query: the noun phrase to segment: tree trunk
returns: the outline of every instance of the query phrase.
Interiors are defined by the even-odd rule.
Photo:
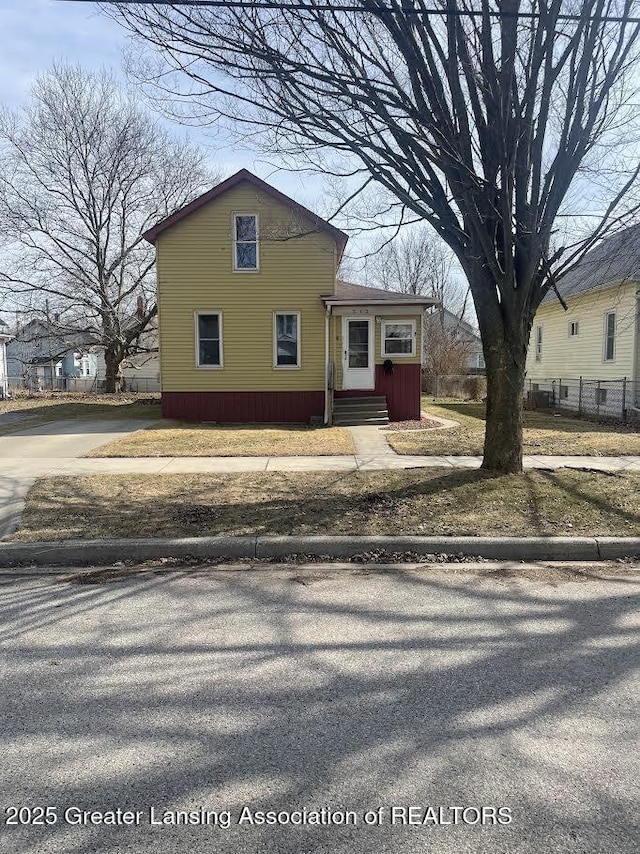
[[[523,442],[522,431],[522,422],[525,366],[524,359],[516,361],[504,343],[490,354],[486,365],[487,373],[487,396],[486,425],[482,469],[504,473],[518,473],[522,471]]]
[[[119,393],[122,389],[123,382],[122,377],[121,367],[123,356],[117,349],[111,348],[106,348],[104,356],[105,358],[105,393]]]

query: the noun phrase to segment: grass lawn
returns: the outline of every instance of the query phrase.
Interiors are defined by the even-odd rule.
[[[120,438],[91,452],[88,456],[99,457],[262,456],[354,455],[355,449],[349,431],[343,428],[314,428],[303,425],[198,425],[175,422],[165,422],[148,429]]]
[[[490,535],[640,535],[640,475],[611,475],[573,470],[533,471],[520,475],[491,476],[478,470],[424,470],[338,473],[274,472],[210,475],[111,475],[80,477],[49,477],[38,480],[30,491],[20,529],[12,539],[29,540],[158,536],[337,534]]]
[[[579,455],[602,456],[640,455],[640,430],[617,425],[597,423],[538,411],[524,411],[524,453],[531,455]],[[432,398],[423,397],[422,408],[427,413],[459,422],[460,427],[423,432],[386,432],[387,439],[398,454],[441,455],[481,455],[483,450],[485,404],[473,402],[455,402],[440,400],[434,405]]]
[[[18,396],[0,402],[0,435],[4,435],[54,421],[83,418],[100,420],[136,418],[143,419],[155,419],[160,417],[159,400],[148,397],[141,399],[131,394],[105,395],[60,394],[51,395]]]

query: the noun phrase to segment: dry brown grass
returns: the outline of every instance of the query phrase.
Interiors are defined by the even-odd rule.
[[[425,470],[335,473],[277,472],[209,475],[113,475],[82,477],[52,477],[40,479],[30,491],[21,526],[14,539],[27,540],[159,536],[337,534],[426,535],[614,535],[639,536],[640,518],[637,497],[640,491],[640,475],[617,475],[571,470],[533,471],[520,475],[491,476],[480,471]]]
[[[8,400],[0,401],[0,436],[54,421],[77,419],[155,419],[160,417],[159,400],[152,397],[141,398],[129,394],[109,395],[60,393],[28,396],[18,395]]]
[[[640,430],[618,425],[598,423],[536,411],[525,411],[524,416],[524,453],[531,455],[578,455],[601,456],[640,455]],[[480,403],[452,402],[439,401],[436,405],[428,398],[423,398],[423,408],[427,413],[459,422],[459,427],[424,432],[388,433],[386,438],[398,454],[434,455],[481,455],[483,451],[484,433],[484,405]]]
[[[314,428],[303,425],[197,425],[172,422],[166,422],[121,438],[90,452],[89,457],[156,457],[267,456],[352,455],[356,453],[349,431],[343,428]]]

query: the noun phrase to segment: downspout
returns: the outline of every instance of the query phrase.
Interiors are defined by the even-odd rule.
[[[640,289],[637,289],[635,295],[636,309],[635,313],[634,344],[632,371],[633,405],[626,407],[636,412],[640,412],[638,405],[640,402]]]
[[[324,410],[324,424],[326,427],[329,423],[330,414],[329,411],[329,325],[331,310],[331,306],[327,304],[325,314],[325,369],[324,392],[325,401]]]

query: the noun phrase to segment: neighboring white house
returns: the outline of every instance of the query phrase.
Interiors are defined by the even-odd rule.
[[[0,317],[0,399],[5,399],[8,395],[8,380],[7,369],[6,342],[10,337],[8,325]]]
[[[640,224],[627,229],[606,239],[584,257],[580,264],[558,282],[558,288],[569,309],[565,311],[554,292],[548,292],[534,319],[527,361],[527,389],[533,392],[550,392],[554,403],[570,408],[613,416],[626,415],[640,405]]]

